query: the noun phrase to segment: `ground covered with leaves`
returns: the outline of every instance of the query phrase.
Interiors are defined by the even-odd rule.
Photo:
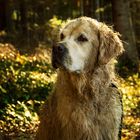
[[[56,78],[56,74],[50,66],[49,52],[44,50],[42,51],[38,49],[35,53],[29,56],[21,55],[12,45],[6,44],[0,44],[0,138],[1,140],[1,135],[5,134],[14,140],[32,140],[37,129],[39,121],[38,120],[38,114],[40,107],[44,102],[47,98],[52,89],[54,82]],[[140,140],[140,74],[134,74],[125,78],[119,78],[120,82],[120,88],[122,91],[123,95],[124,117],[123,121],[122,140]]]

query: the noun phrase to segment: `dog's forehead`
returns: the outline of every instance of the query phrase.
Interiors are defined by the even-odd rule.
[[[98,26],[97,27],[98,23],[99,22],[94,21],[93,19],[91,20],[87,19],[89,20],[85,19],[79,18],[75,20],[73,20],[66,25],[61,31],[61,33],[62,31],[64,35],[70,35],[79,33],[84,32],[89,34],[89,33],[97,30]]]
[[[73,21],[67,24],[64,28],[63,30],[62,28],[62,32],[66,35],[71,34],[76,31],[77,33],[80,29],[81,32],[84,28],[84,24],[83,26],[84,22],[83,24],[82,21],[76,20],[74,21]]]

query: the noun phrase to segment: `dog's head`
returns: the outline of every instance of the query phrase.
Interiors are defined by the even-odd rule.
[[[112,58],[117,56],[118,55],[123,51],[123,47],[117,33],[114,33],[112,29],[111,29],[106,25],[93,19],[86,17],[82,17],[71,21],[61,30],[60,35],[60,41],[53,46],[52,53],[52,63],[55,68],[62,68],[67,70],[71,72],[77,72],[79,73],[84,71],[85,70],[89,70],[94,68],[95,64],[102,65],[106,65]]]

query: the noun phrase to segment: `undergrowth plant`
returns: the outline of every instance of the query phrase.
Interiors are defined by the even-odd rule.
[[[31,57],[23,55],[22,55],[17,51],[15,50],[13,46],[7,44],[5,45],[0,47],[1,51],[3,48],[3,52],[4,53],[0,54],[0,131],[8,131],[15,132],[19,130],[25,131],[30,130],[34,128],[34,126],[38,124],[38,115],[37,115],[40,105],[44,102],[42,101],[46,100],[48,95],[52,89],[54,78],[55,80],[55,74],[52,70],[50,64],[46,62],[38,60],[35,56]]]

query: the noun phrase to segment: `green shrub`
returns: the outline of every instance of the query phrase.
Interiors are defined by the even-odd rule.
[[[55,74],[52,70],[49,63],[39,60],[34,56],[30,57],[23,55],[21,55],[17,52],[9,47],[5,46],[4,48],[3,46],[4,51],[0,55],[0,130],[3,131],[15,131],[15,129],[25,130],[26,129],[28,130],[30,126],[37,125],[37,119],[38,121],[37,114],[39,108],[43,101],[46,100],[48,95],[52,89],[54,78],[55,80]],[[2,47],[0,47],[0,52],[2,48]],[[8,51],[4,52],[6,50]]]

